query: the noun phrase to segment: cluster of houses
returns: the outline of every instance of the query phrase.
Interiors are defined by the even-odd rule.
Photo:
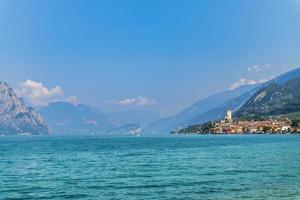
[[[228,109],[224,120],[213,122],[212,127],[210,131],[212,133],[238,134],[245,133],[250,133],[254,134],[263,133],[283,133],[300,132],[300,127],[293,127],[292,125],[292,121],[286,118],[282,119],[273,119],[258,121],[248,121],[242,120],[234,121],[232,118],[232,110]]]

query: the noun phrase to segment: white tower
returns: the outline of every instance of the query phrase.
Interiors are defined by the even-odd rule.
[[[225,118],[226,121],[230,122],[234,121],[232,119],[232,110],[231,109],[227,109],[226,115]]]

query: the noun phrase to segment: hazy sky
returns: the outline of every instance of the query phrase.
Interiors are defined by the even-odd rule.
[[[155,109],[167,115],[174,114],[195,101],[214,93],[234,88],[240,85],[264,81],[289,69],[299,66],[300,60],[300,1],[294,0],[200,0],[80,0],[0,0],[0,78],[16,88],[34,104],[40,106],[57,99],[72,100],[106,109],[125,107],[135,107]]]

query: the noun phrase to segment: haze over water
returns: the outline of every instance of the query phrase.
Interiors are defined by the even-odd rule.
[[[142,199],[243,199],[300,199],[300,135],[249,135],[238,136],[229,135],[227,136],[181,136],[153,137],[26,137],[0,137],[0,199]]]

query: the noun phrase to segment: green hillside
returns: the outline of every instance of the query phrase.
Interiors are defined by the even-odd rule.
[[[246,102],[246,104],[241,107],[235,114],[235,118],[250,119],[257,119],[273,117],[278,116],[288,116],[292,118],[299,118],[300,106],[300,77],[298,77],[287,81],[283,83],[274,82],[266,86],[261,89]]]

